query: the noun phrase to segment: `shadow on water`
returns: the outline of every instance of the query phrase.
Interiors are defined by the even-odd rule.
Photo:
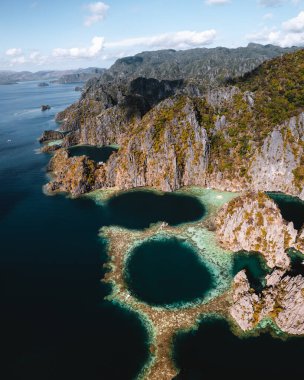
[[[117,225],[132,229],[141,229],[149,227],[151,223],[155,223],[159,221],[164,221],[171,225],[176,225],[187,222],[195,221],[201,219],[205,214],[205,209],[199,200],[193,197],[185,195],[169,193],[158,193],[150,191],[141,190],[137,191],[131,191],[111,197],[106,204],[106,211],[108,219],[107,224]]]
[[[288,221],[293,221],[294,227],[298,230],[303,226],[304,222],[304,201],[303,201],[297,197],[290,196],[285,194],[281,193],[268,192],[267,195],[272,199],[273,199],[280,209],[283,218]]]
[[[179,333],[174,340],[174,359],[177,366],[181,371],[179,375],[175,377],[175,380],[202,380],[231,378],[244,379],[276,379],[289,378],[296,375],[302,377],[303,370],[301,365],[304,349],[304,338],[291,338],[286,341],[275,339],[268,333],[264,333],[258,337],[253,337],[241,339],[236,336],[232,333],[228,324],[225,320],[208,318],[201,322],[197,331],[193,331],[185,333]]]
[[[270,273],[270,269],[267,265],[265,260],[261,254],[254,252],[241,251],[234,254],[233,260],[232,275],[234,276],[240,271],[245,269],[251,287],[258,293],[262,291],[265,285],[265,276]]]
[[[153,240],[147,241],[136,247],[128,259],[126,267],[125,276],[127,284],[134,295],[145,302],[155,305],[166,305],[192,301],[203,298],[207,291],[211,289],[213,284],[212,277],[208,269],[200,260],[197,254],[191,246],[176,238]]]
[[[72,157],[75,156],[79,156],[84,155],[88,156],[91,160],[93,160],[97,162],[106,162],[109,158],[112,153],[118,151],[118,149],[114,147],[109,146],[99,147],[84,145],[80,146],[76,146],[69,148],[69,152]]]

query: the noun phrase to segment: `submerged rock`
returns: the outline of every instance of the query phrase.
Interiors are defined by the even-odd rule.
[[[231,250],[236,251],[244,250],[261,252],[265,258],[269,268],[277,267],[285,269],[289,266],[289,259],[285,251],[288,247],[293,247],[296,241],[297,233],[293,226],[293,222],[287,223],[282,217],[279,208],[265,193],[248,193],[244,195],[234,199],[224,206],[219,212],[216,218],[216,232],[219,243],[224,247]]]
[[[41,105],[41,111],[45,111],[51,109],[50,105]]]

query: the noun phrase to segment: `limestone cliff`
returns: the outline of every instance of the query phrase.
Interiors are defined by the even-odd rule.
[[[193,81],[160,81],[155,79],[139,78],[129,80],[125,78],[107,82],[103,79],[89,85],[82,95],[80,101],[58,115],[62,130],[66,133],[62,145],[66,147],[80,143],[94,145],[119,144],[121,148],[117,155],[113,156],[105,166],[106,178],[101,187],[117,186],[123,189],[141,186],[151,186],[164,190],[172,191],[183,186],[198,185],[233,191],[280,191],[304,198],[304,122],[303,103],[304,95],[303,84],[304,50],[296,52],[265,63],[246,77],[233,81],[233,85],[210,89],[203,95]]]
[[[261,252],[265,258],[269,268],[277,267],[285,269],[289,266],[289,259],[284,250],[295,245],[297,234],[292,222],[288,223],[283,220],[279,209],[273,200],[262,193],[248,193],[244,195],[234,199],[224,206],[219,212],[215,221],[217,229],[216,233],[219,243],[225,248],[235,251],[243,250]]]
[[[152,186],[165,191],[172,191],[186,185],[205,185],[208,156],[209,142],[207,133],[201,120],[196,103],[186,96],[174,99],[167,99],[145,115],[139,124],[134,126],[129,140],[121,148],[117,155],[107,164],[109,183],[124,189],[142,186]]]

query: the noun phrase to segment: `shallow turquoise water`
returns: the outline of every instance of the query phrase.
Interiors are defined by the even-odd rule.
[[[193,301],[199,299],[203,299],[204,295],[210,290],[213,284],[212,276],[195,251],[190,245],[176,238],[151,239],[136,247],[130,255],[127,261],[125,275],[126,281],[132,293],[138,298],[150,304],[157,305],[169,305]]]

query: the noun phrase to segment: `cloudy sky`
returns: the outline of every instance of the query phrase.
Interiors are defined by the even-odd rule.
[[[249,42],[270,43],[282,46],[304,45],[304,0],[107,0],[100,2],[81,0],[0,0],[0,69],[36,71],[46,69],[62,69],[94,66],[101,67],[108,67],[118,58],[143,51],[170,48],[178,50],[199,47],[209,47],[222,46],[231,47],[246,46]]]

